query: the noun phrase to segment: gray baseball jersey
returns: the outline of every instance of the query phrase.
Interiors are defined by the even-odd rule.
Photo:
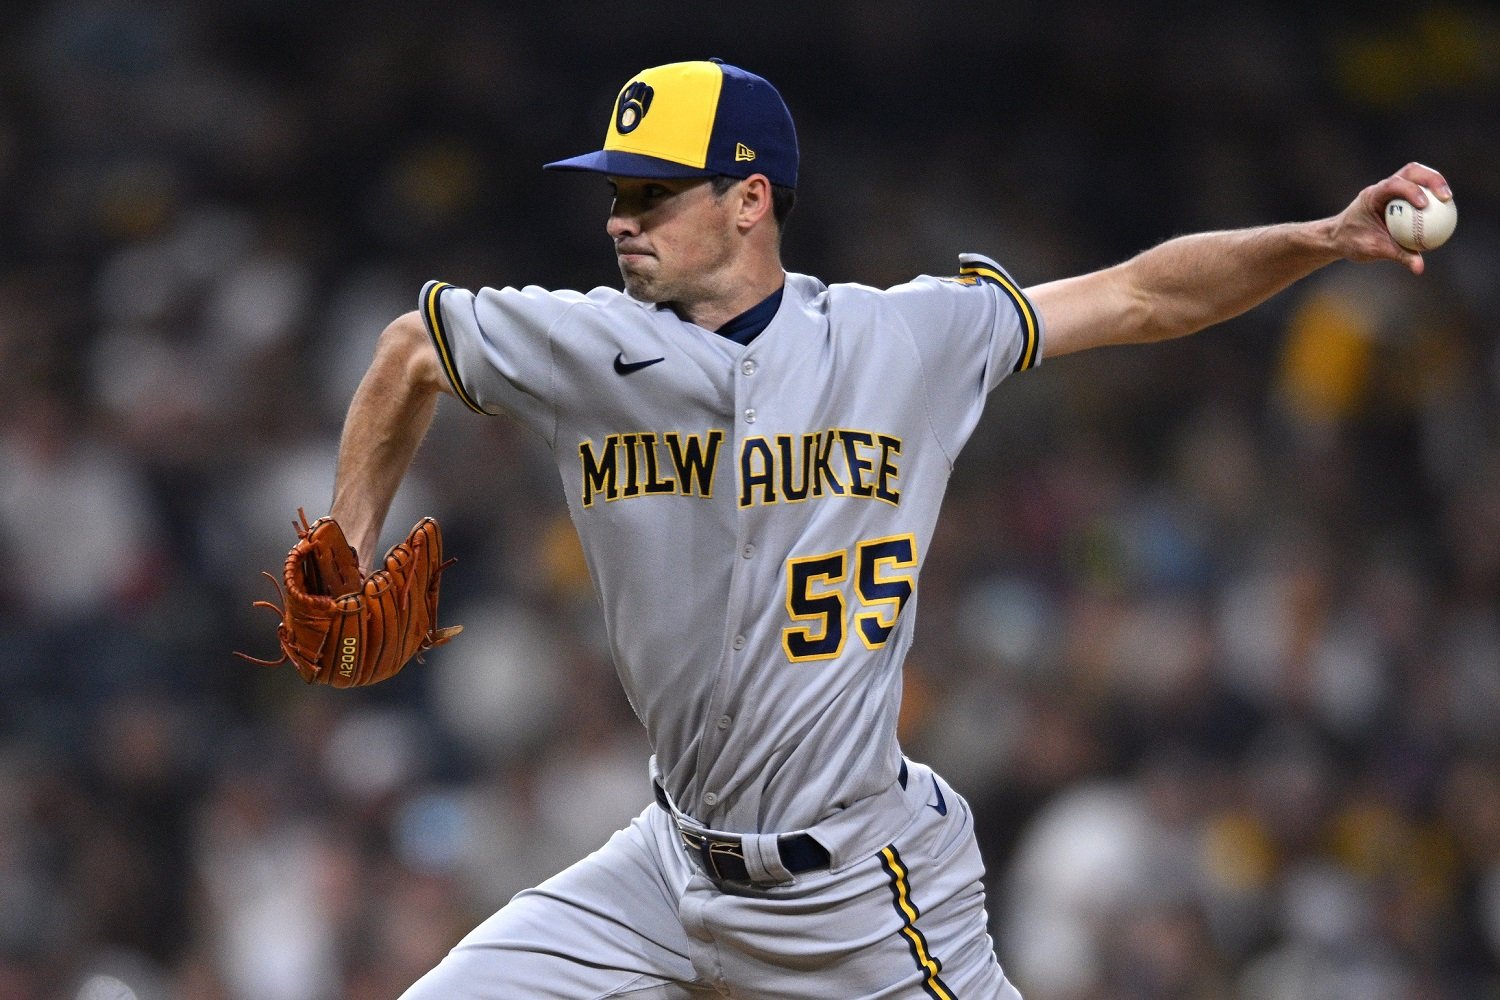
[[[647,729],[660,782],[680,810],[708,828],[755,833],[813,828],[845,807],[891,787],[903,762],[895,736],[903,658],[912,642],[919,575],[955,458],[980,417],[986,396],[1006,375],[1038,364],[1043,338],[1038,315],[1014,282],[993,260],[965,253],[957,277],[925,277],[885,290],[788,273],[782,303],[768,327],[746,347],[682,320],[671,309],[634,300],[618,290],[464,289],[433,281],[424,286],[419,306],[448,377],[462,403],[481,413],[509,413],[551,446],[599,598],[615,663],[630,702]]]

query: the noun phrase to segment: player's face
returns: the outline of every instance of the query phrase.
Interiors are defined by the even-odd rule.
[[[732,265],[736,246],[734,221],[726,199],[716,197],[708,179],[655,179],[610,177],[614,198],[606,229],[614,244],[626,292],[644,302],[694,304],[715,296],[732,283],[725,278]]]

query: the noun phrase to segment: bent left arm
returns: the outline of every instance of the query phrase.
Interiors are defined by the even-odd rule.
[[[1427,202],[1418,185],[1426,187],[1444,201],[1453,197],[1441,173],[1413,162],[1394,175],[1364,189],[1342,213],[1324,220],[1191,235],[1171,239],[1116,266],[1028,288],[1025,292],[1045,321],[1047,358],[1111,344],[1144,343],[1184,336],[1241,314],[1314,271],[1337,260],[1367,261],[1387,259],[1401,262],[1417,275],[1425,268],[1421,255],[1401,248],[1388,234],[1383,221],[1384,206],[1393,198],[1402,197],[1421,207]]]

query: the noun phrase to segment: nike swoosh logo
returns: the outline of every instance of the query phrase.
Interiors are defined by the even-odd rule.
[[[933,809],[941,816],[946,816],[948,811],[946,803],[940,787],[934,778],[933,784],[936,797],[936,803],[931,802],[927,805]]]
[[[665,360],[663,357],[634,362],[626,362],[623,357],[623,352],[619,352],[613,362],[615,373],[622,375],[627,375]]]

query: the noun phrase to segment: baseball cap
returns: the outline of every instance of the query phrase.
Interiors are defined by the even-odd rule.
[[[545,164],[544,169],[588,171],[628,177],[674,178],[726,175],[739,178],[762,172],[775,185],[796,187],[799,158],[797,139],[791,115],[776,88],[759,76],[716,59],[665,64],[642,71],[620,90],[601,150]]]

